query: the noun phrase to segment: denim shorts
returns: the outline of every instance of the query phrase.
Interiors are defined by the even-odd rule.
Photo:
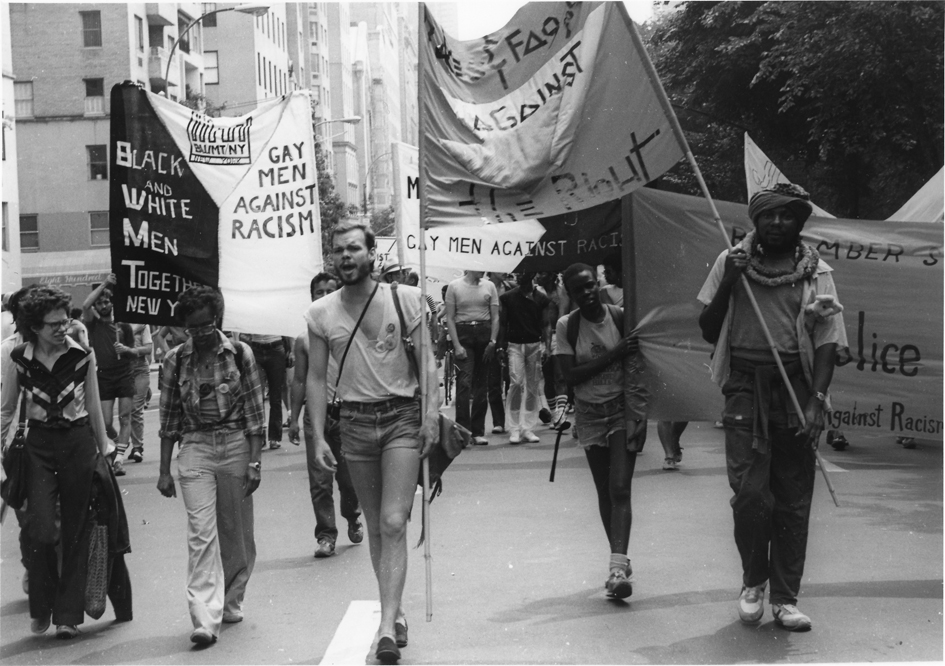
[[[582,447],[598,446],[609,447],[608,437],[617,432],[626,432],[626,425],[624,407],[624,396],[622,395],[602,403],[590,403],[575,398],[575,412],[576,420],[575,429],[579,442]]]
[[[389,449],[400,448],[420,450],[420,406],[417,400],[406,398],[396,398],[376,403],[341,403],[340,419],[341,451],[347,461],[370,462],[380,460],[383,452]]]

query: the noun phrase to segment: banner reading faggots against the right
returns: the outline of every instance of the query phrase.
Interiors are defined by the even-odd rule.
[[[943,437],[943,226],[937,224],[812,218],[804,226],[804,237],[832,268],[849,340],[849,355],[838,362],[830,389],[829,427],[932,439]],[[633,195],[637,270],[636,277],[640,336],[652,398],[648,417],[661,420],[719,420],[723,404],[720,388],[711,380],[707,365],[713,348],[702,339],[697,320],[703,306],[695,299],[709,271],[724,245],[705,199],[644,189]],[[745,205],[716,202],[733,244],[752,228]]]

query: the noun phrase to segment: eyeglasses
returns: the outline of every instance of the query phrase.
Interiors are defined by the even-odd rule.
[[[53,330],[64,330],[69,328],[73,324],[73,319],[69,318],[61,320],[52,322],[43,321],[43,325],[49,327]]]
[[[201,326],[185,328],[185,331],[192,337],[199,337],[206,336],[214,332],[216,328],[214,324],[207,324]]]

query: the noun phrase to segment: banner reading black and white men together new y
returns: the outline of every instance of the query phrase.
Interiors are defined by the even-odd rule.
[[[112,88],[110,223],[112,270],[118,276],[116,316],[120,321],[175,325],[174,310],[179,293],[194,282],[219,288],[225,299],[224,329],[266,334],[295,335],[303,329],[301,315],[310,302],[308,282],[322,267],[319,206],[309,95],[297,92],[264,104],[247,116],[214,119],[125,82]]]

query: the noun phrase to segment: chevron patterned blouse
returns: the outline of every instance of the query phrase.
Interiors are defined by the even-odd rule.
[[[34,359],[34,345],[28,342],[15,348],[11,354],[11,360],[16,369],[16,378],[20,391],[9,390],[12,382],[4,381],[3,400],[4,425],[8,428],[8,417],[16,418],[15,410],[18,393],[25,390],[26,400],[26,419],[42,422],[49,427],[69,428],[74,421],[88,416],[86,405],[86,383],[91,353],[67,336],[68,349],[56,361],[51,371],[45,365]],[[4,379],[9,378],[6,370]]]

